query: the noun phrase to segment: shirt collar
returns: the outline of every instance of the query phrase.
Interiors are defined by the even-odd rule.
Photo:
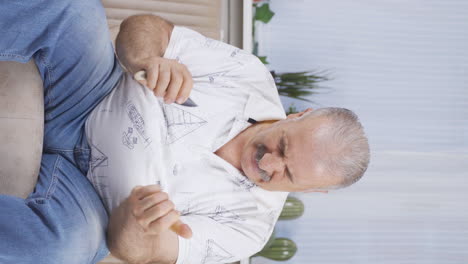
[[[250,117],[256,121],[278,120],[285,119],[286,115],[282,106],[279,100],[275,103],[255,93],[251,93],[244,107],[243,113],[241,115],[237,115],[229,132],[227,137],[216,141],[213,145],[211,151],[215,152],[214,151],[220,147],[240,133],[251,125],[248,121]]]
[[[243,119],[247,120],[251,118],[257,121],[278,120],[285,119],[286,115],[284,110],[279,100],[274,100],[278,102],[273,102],[264,98],[256,93],[252,93],[249,97],[245,106],[243,114]]]

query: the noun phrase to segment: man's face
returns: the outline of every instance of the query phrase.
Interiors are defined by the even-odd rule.
[[[315,163],[313,155],[311,154],[314,147],[314,139],[311,135],[314,131],[322,122],[327,122],[323,119],[315,118],[308,118],[296,119],[301,113],[297,114],[288,116],[288,119],[279,121],[260,131],[255,135],[244,145],[241,157],[241,166],[244,173],[249,179],[260,187],[267,190],[274,191],[286,191],[290,192],[305,191],[316,189],[324,190],[331,186],[339,184],[341,180],[321,172],[321,168]]]

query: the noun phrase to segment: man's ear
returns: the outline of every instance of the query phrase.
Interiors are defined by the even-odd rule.
[[[299,118],[300,117],[306,113],[311,111],[313,110],[312,108],[308,108],[303,111],[297,113],[289,114],[287,117],[287,119]]]

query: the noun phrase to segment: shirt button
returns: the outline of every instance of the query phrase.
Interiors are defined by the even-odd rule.
[[[173,168],[173,175],[176,176],[177,176],[180,170],[180,166],[177,164],[175,164]]]

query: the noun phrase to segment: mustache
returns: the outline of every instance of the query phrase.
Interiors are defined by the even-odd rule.
[[[260,172],[260,176],[263,181],[268,182],[271,180],[271,176],[265,171],[261,169],[258,165],[260,160],[262,159],[265,154],[267,150],[266,146],[262,144],[258,144],[257,147],[257,151],[255,155],[255,159]]]

